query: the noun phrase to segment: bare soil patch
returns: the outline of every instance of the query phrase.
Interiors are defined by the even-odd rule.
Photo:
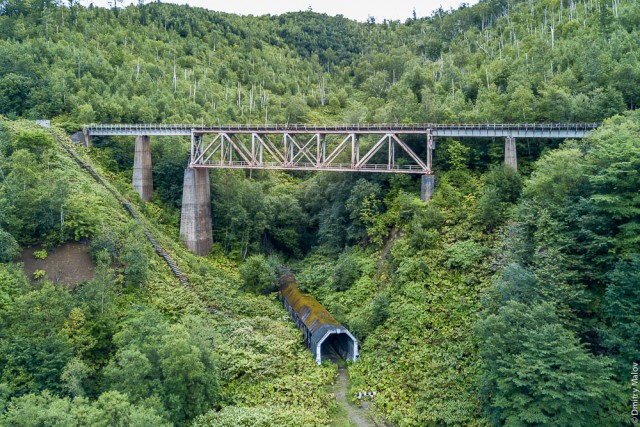
[[[45,271],[47,278],[56,283],[60,283],[72,287],[84,281],[91,280],[95,277],[95,266],[89,253],[87,244],[76,242],[69,242],[48,251],[48,254],[45,260],[35,258],[33,253],[42,249],[40,245],[25,249],[22,253],[21,260],[24,264],[24,270],[26,275],[32,280],[34,279],[34,272],[38,270]]]

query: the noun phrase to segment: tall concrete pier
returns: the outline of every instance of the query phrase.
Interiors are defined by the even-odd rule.
[[[422,175],[421,180],[421,200],[424,202],[428,202],[431,198],[433,194],[435,186],[435,179],[434,175]]]
[[[143,135],[136,136],[134,162],[133,171],[133,179],[132,181],[134,190],[139,193],[143,201],[149,202],[151,199],[153,191],[152,170],[152,165],[150,147],[150,140],[149,136]]]
[[[515,170],[517,170],[517,158],[516,145],[516,141],[515,137],[509,136],[505,138],[505,165],[509,166]]]
[[[211,208],[210,191],[209,170],[204,168],[197,168],[197,169],[186,167],[184,177],[180,231],[180,235],[187,248],[198,255],[203,256],[207,254],[211,248],[213,242],[212,237]]]

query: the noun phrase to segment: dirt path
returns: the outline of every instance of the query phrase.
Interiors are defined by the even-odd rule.
[[[358,427],[374,427],[378,424],[373,423],[370,418],[365,412],[365,410],[359,408],[355,408],[349,401],[347,397],[348,381],[349,383],[347,369],[343,363],[338,363],[339,373],[338,381],[335,386],[335,397],[339,405],[343,407],[347,412],[350,423]]]

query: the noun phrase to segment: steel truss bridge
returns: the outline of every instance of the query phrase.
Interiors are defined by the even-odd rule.
[[[595,123],[571,124],[548,124],[526,123],[522,124],[418,124],[414,125],[386,124],[367,125],[357,124],[335,125],[230,125],[218,126],[154,124],[105,124],[84,126],[83,132],[87,140],[93,136],[189,136],[191,140],[189,168],[225,168],[301,170],[400,173],[432,175],[432,152],[435,147],[434,137],[463,137],[488,138],[505,137],[513,145],[515,138],[582,138],[601,124]],[[423,136],[426,158],[422,160],[401,137],[407,135]]]

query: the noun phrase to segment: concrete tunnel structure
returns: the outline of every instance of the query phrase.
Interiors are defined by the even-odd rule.
[[[290,271],[286,271],[279,279],[279,286],[284,306],[290,314],[296,325],[303,333],[305,343],[314,356],[316,363],[321,364],[324,356],[330,352],[332,347],[345,361],[356,361],[359,356],[359,352],[357,339],[342,325],[315,299],[299,290],[296,280]]]

